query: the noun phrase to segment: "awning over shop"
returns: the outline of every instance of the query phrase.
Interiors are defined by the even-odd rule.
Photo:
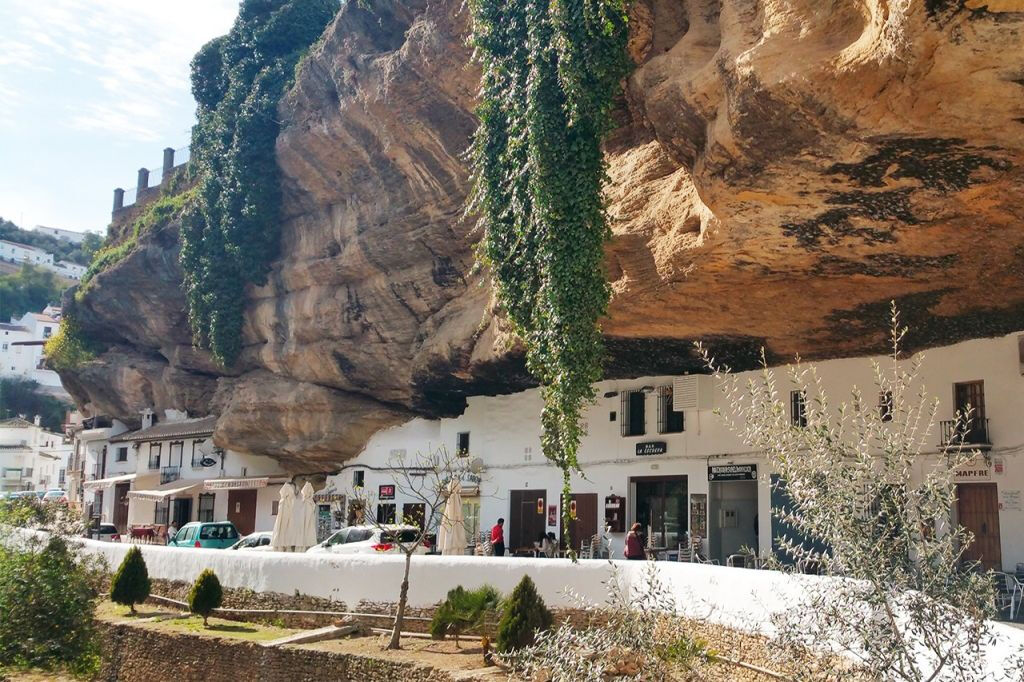
[[[111,487],[115,484],[134,480],[138,474],[132,473],[101,479],[83,482],[83,490],[97,490]]]
[[[282,483],[288,479],[285,477],[264,476],[262,477],[230,478],[224,478],[208,479],[203,482],[203,486],[205,490],[234,490],[263,488],[272,483]]]
[[[199,488],[203,485],[203,481],[189,480],[191,481],[180,480],[176,480],[160,486],[154,489],[142,490],[132,490],[127,493],[127,498],[155,501],[159,501],[176,496],[190,494]]]

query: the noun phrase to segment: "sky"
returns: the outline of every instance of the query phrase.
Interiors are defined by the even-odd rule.
[[[26,228],[38,225],[103,232],[110,220],[114,187],[135,188],[138,168],[159,168],[164,147],[182,148],[188,145],[195,107],[189,84],[189,62],[197,50],[209,40],[228,31],[237,13],[238,0],[0,0],[0,216]]]

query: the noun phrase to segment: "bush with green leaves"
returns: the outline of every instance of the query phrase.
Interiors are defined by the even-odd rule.
[[[436,639],[443,639],[450,634],[454,636],[457,644],[460,635],[483,624],[488,615],[496,613],[501,603],[502,595],[494,588],[488,584],[474,590],[466,590],[461,585],[449,591],[444,602],[436,610],[430,626],[430,635]]]
[[[194,583],[188,595],[189,612],[203,616],[204,627],[208,625],[208,617],[216,609],[220,607],[223,597],[222,587],[214,571],[206,568],[198,577]]]
[[[520,581],[507,600],[499,625],[496,644],[499,652],[506,652],[532,645],[537,632],[551,629],[553,618],[531,578],[526,574]]]
[[[76,556],[62,537],[51,537],[48,542],[12,538],[0,543],[0,667],[29,667],[50,670],[66,669],[76,674],[87,675],[98,670],[100,647],[93,619],[103,573],[97,562]]]
[[[146,564],[141,552],[137,546],[133,546],[128,551],[111,582],[110,599],[116,603],[129,606],[132,614],[136,612],[135,605],[143,602],[149,597],[151,587]]]

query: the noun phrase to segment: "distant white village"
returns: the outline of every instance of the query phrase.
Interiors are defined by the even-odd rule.
[[[18,318],[13,316],[9,322],[0,322],[0,376],[34,381],[38,383],[43,391],[62,397],[67,397],[57,373],[45,367],[44,347],[47,340],[57,332],[60,324],[61,308],[54,306],[48,306],[40,313],[28,312]]]
[[[8,240],[0,239],[0,260],[18,264],[27,264],[49,270],[69,280],[78,281],[83,277],[86,271],[86,266],[75,263],[55,259],[54,255],[38,247]],[[81,244],[85,238],[86,233],[37,225],[33,231],[68,242],[76,244]]]

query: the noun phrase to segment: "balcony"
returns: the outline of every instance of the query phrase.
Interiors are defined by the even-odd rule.
[[[161,485],[175,481],[180,479],[180,467],[163,467],[160,471],[160,483]]]
[[[989,431],[989,420],[985,418],[972,418],[966,422],[962,420],[949,420],[940,422],[940,435],[941,439],[940,446],[944,448],[956,448],[988,450],[992,447]]]

